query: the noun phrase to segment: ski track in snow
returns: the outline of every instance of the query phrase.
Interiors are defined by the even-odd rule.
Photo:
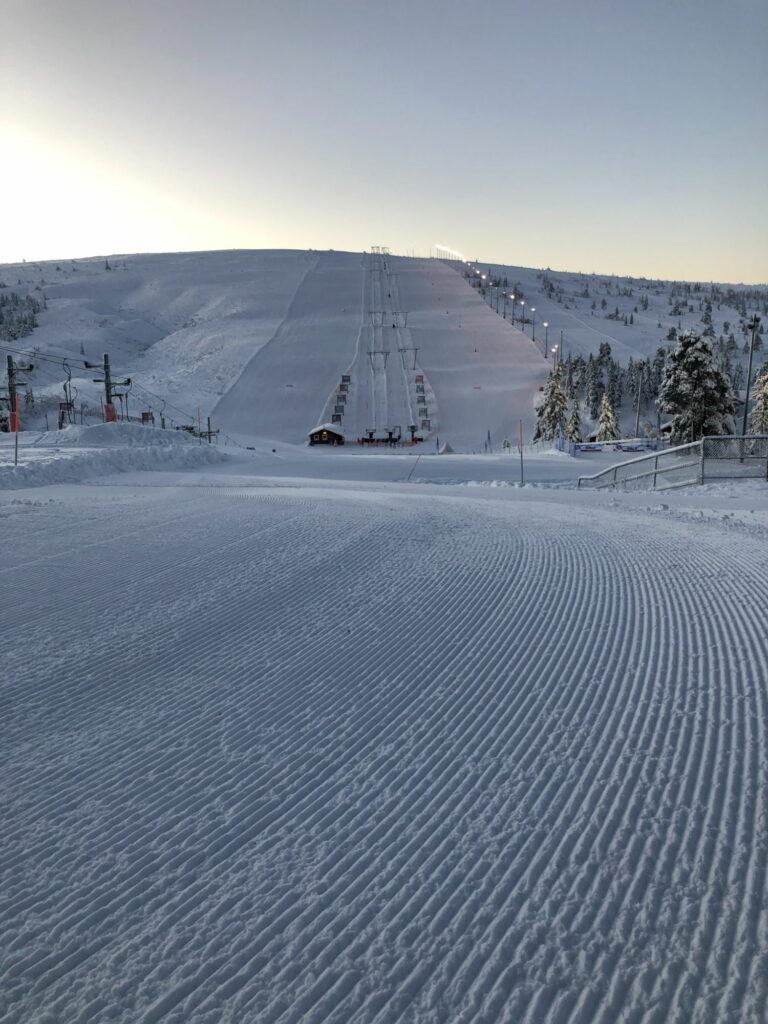
[[[4,671],[0,778],[7,808],[0,852],[0,1016],[7,1024],[78,1022],[406,1022],[565,1024],[761,1022],[768,1006],[768,695],[766,691],[768,558],[761,538],[599,509],[361,491],[342,494],[212,486],[127,494],[108,487],[87,512],[63,502],[2,508],[7,555],[2,568]],[[36,547],[13,543],[32,528]]]

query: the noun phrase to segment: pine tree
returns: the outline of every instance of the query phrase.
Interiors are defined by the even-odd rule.
[[[638,364],[641,383],[640,388],[641,400],[645,405],[656,397],[658,388],[654,385],[652,377],[652,365],[650,359],[646,359],[643,363]]]
[[[619,439],[620,434],[614,411],[611,405],[607,394],[603,395],[600,412],[599,428],[597,438],[598,441],[609,441]]]
[[[653,360],[652,369],[652,383],[654,394],[657,394],[664,380],[667,356],[667,352],[665,348],[659,347]]]
[[[611,358],[608,369],[608,380],[606,393],[607,393],[611,406],[615,409],[620,408],[622,399],[621,369],[618,362]]]
[[[607,368],[609,365],[611,357],[611,345],[607,342],[601,342],[599,348],[597,360],[598,366],[602,369]],[[618,317],[618,307],[617,309],[617,319]]]
[[[537,410],[537,420],[533,440],[553,440],[565,424],[567,413],[567,401],[562,388],[562,369],[560,365],[556,370],[550,373],[545,387],[543,399]]]
[[[577,444],[583,440],[581,419],[579,403],[578,399],[574,397],[572,402],[571,413],[565,432],[566,439]]]
[[[576,393],[583,393],[585,383],[586,363],[581,355],[576,355],[572,361],[573,383]]]
[[[768,434],[768,370],[758,376],[755,386],[754,397],[754,404],[750,419],[750,431],[755,434]]]
[[[565,365],[565,381],[564,385],[567,398],[571,400],[575,398],[577,389],[573,365],[570,356],[569,357]]]
[[[729,380],[717,366],[711,345],[707,339],[689,330],[680,335],[677,347],[671,354],[659,395],[658,406],[661,411],[673,414],[673,438],[679,443],[699,440],[703,435],[731,432],[729,420],[735,409],[735,401]]]
[[[597,363],[593,356],[589,355],[585,373],[585,395],[590,417],[594,420],[597,416],[599,411],[600,401],[604,390]]]

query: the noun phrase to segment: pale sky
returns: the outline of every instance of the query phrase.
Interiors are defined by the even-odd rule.
[[[325,248],[364,250],[375,244],[425,256],[436,242],[488,262],[641,276],[768,283],[768,2],[755,0],[485,0],[0,0],[0,176],[4,194],[0,262],[118,253],[237,248]]]

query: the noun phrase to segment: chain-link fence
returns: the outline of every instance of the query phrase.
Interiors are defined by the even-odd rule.
[[[755,478],[768,479],[768,435],[734,436],[707,437],[703,439],[703,480],[743,478]]]
[[[719,479],[756,478],[768,480],[768,435],[707,437],[702,440],[616,464],[595,475],[579,477],[578,488],[593,488],[621,486],[626,488],[659,490],[701,483]]]

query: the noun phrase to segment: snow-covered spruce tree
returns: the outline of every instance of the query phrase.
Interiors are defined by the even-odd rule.
[[[754,399],[754,404],[750,419],[750,431],[755,434],[768,434],[768,371],[759,375],[755,384]]]
[[[570,355],[564,365],[564,381],[563,385],[566,396],[569,400],[574,398],[576,391],[576,383],[574,375],[574,370]]]
[[[653,361],[652,368],[652,376],[653,392],[657,395],[665,376],[665,372],[667,359],[667,352],[665,348],[661,346],[657,348]],[[675,340],[677,337],[677,332],[675,332]]]
[[[562,369],[560,365],[556,370],[550,373],[544,389],[544,396],[537,410],[537,420],[533,438],[534,442],[541,439],[546,440],[552,440],[558,435],[560,428],[565,426],[567,411],[567,400],[562,387]]]
[[[580,408],[578,399],[574,397],[572,402],[571,413],[568,423],[565,430],[565,435],[568,440],[575,443],[583,441]]]
[[[597,437],[597,441],[608,441],[617,440],[621,437],[615,414],[610,402],[607,394],[604,394],[602,400],[600,411],[599,426]]]
[[[732,432],[729,421],[735,410],[735,401],[730,381],[717,366],[711,343],[690,329],[680,335],[676,349],[670,354],[664,380],[659,391],[658,406],[661,411],[673,414],[673,440],[680,444],[697,440],[706,435],[714,435]]]
[[[586,401],[590,418],[595,419],[599,411],[600,402],[604,389],[597,361],[590,353],[585,372],[585,393]]]
[[[641,401],[646,404],[656,399],[657,389],[654,385],[652,377],[652,369],[651,360],[648,359],[638,365],[639,370],[642,369],[640,380],[640,387]]]
[[[611,358],[608,368],[608,379],[606,392],[609,398],[610,403],[614,409],[620,408],[622,399],[622,392],[621,369],[619,363]]]
[[[573,382],[576,394],[583,393],[585,383],[586,363],[581,355],[576,355],[572,360]],[[569,355],[569,361],[572,359]]]

